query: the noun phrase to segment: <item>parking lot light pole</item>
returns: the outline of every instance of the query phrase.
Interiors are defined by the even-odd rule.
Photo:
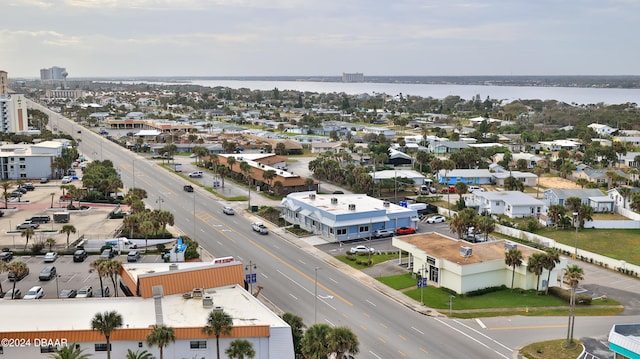
[[[421,283],[421,305],[422,303],[424,306],[424,294],[423,296],[424,290],[424,285]],[[423,263],[421,271],[421,282],[422,282],[423,279],[425,275],[425,266]]]

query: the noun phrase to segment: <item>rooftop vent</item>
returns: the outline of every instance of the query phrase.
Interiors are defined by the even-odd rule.
[[[338,199],[336,197],[332,197],[331,200],[331,204],[335,204],[334,205],[338,203]]]
[[[192,297],[195,298],[199,298],[203,297],[204,292],[203,288],[194,288],[192,291]]]
[[[309,198],[312,200],[314,200],[316,197],[316,195],[312,193],[313,194],[309,194]]]
[[[386,201],[383,202],[383,207],[387,207],[386,208],[390,207],[390,202]]]
[[[356,205],[354,204],[350,204],[349,203],[348,208],[351,211],[355,211],[356,209]]]
[[[169,270],[171,271],[178,270],[178,265],[177,263],[173,263],[169,265]]]
[[[460,246],[460,256],[466,258],[471,256],[472,254],[472,248],[467,246]]]
[[[223,311],[223,307],[219,306],[217,306],[213,308],[213,311],[216,312],[221,312]]]
[[[209,308],[213,307],[213,297],[208,295],[204,295],[206,296],[202,297],[202,304],[204,308]]]

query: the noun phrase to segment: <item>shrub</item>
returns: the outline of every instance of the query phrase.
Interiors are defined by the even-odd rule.
[[[36,242],[31,244],[31,252],[34,254],[39,254],[43,250],[45,246],[44,243],[40,242]]]
[[[500,285],[502,286],[498,286],[488,287],[468,292],[465,293],[465,296],[473,297],[474,296],[479,296],[490,293],[497,292],[502,290],[507,289],[506,285]]]

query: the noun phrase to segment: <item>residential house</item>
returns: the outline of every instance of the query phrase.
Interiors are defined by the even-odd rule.
[[[463,182],[467,184],[481,185],[490,184],[492,183],[492,174],[489,169],[454,169],[449,171],[441,170],[436,174],[436,181],[441,184],[454,185],[459,182]]]
[[[623,171],[615,169],[601,169],[585,168],[581,171],[573,171],[572,175],[575,179],[582,178],[587,180],[592,183],[605,184],[612,180],[608,177],[607,173],[611,172],[617,176],[626,178],[626,175]]]
[[[311,152],[314,153],[323,153],[327,152],[338,153],[343,147],[342,146],[344,142],[340,141],[338,142],[312,142],[311,145]]]
[[[537,185],[538,176],[534,173],[517,171],[506,171],[502,172],[494,172],[491,174],[493,183],[499,186],[504,187],[506,178],[513,177],[520,181],[525,186],[533,187]]]
[[[630,144],[636,147],[640,146],[640,136],[617,136],[613,138],[613,142],[619,142],[625,144]]]
[[[559,151],[563,149],[569,151],[573,151],[578,150],[582,148],[582,144],[578,141],[566,140],[555,140],[553,141],[539,141],[540,148],[545,151]]]
[[[364,127],[361,132],[368,133],[372,133],[377,135],[381,135],[381,134],[387,137],[392,137],[396,135],[396,131],[394,129],[390,129],[385,127]]]
[[[626,359],[624,358],[633,359],[640,359],[640,324],[633,324],[614,324],[608,335],[609,349],[614,353],[612,358]]]
[[[405,165],[409,165],[413,163],[413,160],[411,156],[403,152],[390,148],[389,151],[389,155],[388,159],[387,164],[390,164],[394,166]]]
[[[470,199],[466,201],[467,207],[477,209],[478,213],[486,213],[499,215],[503,214],[511,218],[536,217],[543,213],[543,208],[545,207],[545,203],[528,195],[518,191],[485,192],[479,191],[474,191]]]
[[[462,141],[440,141],[436,142],[431,142],[429,145],[429,151],[437,156],[443,155],[450,154],[459,150],[464,149],[469,147],[469,143]]]
[[[618,130],[618,129],[602,124],[594,123],[587,126],[587,127],[592,129],[600,136],[607,136],[611,135]]]
[[[620,194],[619,190],[620,186],[607,191],[608,197],[613,201],[615,208],[629,208],[632,201],[632,195],[640,190],[640,188],[636,187],[631,187],[629,195],[625,198]]]
[[[619,160],[618,163],[622,166],[629,167],[633,167],[635,168],[640,167],[640,161],[637,160],[637,158],[640,158],[640,152],[628,152],[625,154],[621,154],[618,156]]]
[[[600,189],[589,188],[585,189],[557,189],[551,188],[545,190],[543,199],[547,206],[558,205],[566,206],[565,202],[567,198],[574,197],[580,198],[581,203],[591,205],[597,203],[608,202],[612,211],[613,201],[609,198],[607,202],[603,197],[606,197]]]
[[[412,180],[417,187],[425,183],[425,176],[418,172],[413,170],[384,170],[382,171],[378,171],[370,173],[375,183],[377,183],[384,179],[407,178]]]

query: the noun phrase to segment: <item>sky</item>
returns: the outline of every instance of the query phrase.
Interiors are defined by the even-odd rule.
[[[8,72],[10,77],[38,78],[40,68],[65,67],[70,77],[176,76],[339,76],[344,72],[359,72],[372,76],[563,75],[639,75],[640,0],[283,0],[1,0],[0,5],[0,69]]]

